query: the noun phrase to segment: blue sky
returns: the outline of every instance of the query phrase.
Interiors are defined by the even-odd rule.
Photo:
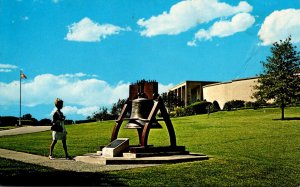
[[[102,106],[109,106],[120,98],[128,98],[128,85],[140,79],[158,80],[160,92],[165,92],[170,87],[186,80],[228,81],[234,79],[256,76],[262,71],[261,63],[269,54],[270,44],[291,35],[293,44],[299,47],[300,39],[300,0],[288,0],[284,1],[264,0],[235,1],[231,0],[189,0],[185,1],[167,0],[87,0],[0,0],[0,116],[10,115],[19,116],[19,74],[21,69],[27,77],[22,83],[22,114],[31,113],[36,119],[50,118],[55,97],[62,98],[65,102],[64,112],[70,119],[84,119]]]

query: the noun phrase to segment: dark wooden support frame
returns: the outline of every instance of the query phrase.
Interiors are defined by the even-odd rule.
[[[159,109],[165,123],[166,124],[170,139],[170,144],[172,147],[176,147],[176,138],[174,129],[171,121],[161,97],[159,97],[155,100],[153,100],[154,103],[150,113],[147,119],[141,119],[146,122],[143,128],[141,129],[137,129],[138,131],[140,143],[141,148],[142,147],[147,147],[148,145],[148,138],[151,126],[152,123],[156,120],[155,117]],[[123,106],[123,108],[120,115],[116,121],[111,138],[111,141],[117,139],[120,128],[128,111],[130,111],[132,103],[133,102],[129,101]]]

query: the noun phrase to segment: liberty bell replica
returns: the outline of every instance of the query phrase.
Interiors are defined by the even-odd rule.
[[[158,93],[158,83],[155,81],[148,81],[142,80],[135,83],[129,86],[129,97],[126,102],[117,120],[112,133],[111,141],[116,140],[118,135],[119,130],[124,120],[128,121],[124,128],[127,129],[136,129],[138,133],[141,148],[142,147],[147,147],[148,136],[150,129],[155,128],[162,128],[161,124],[158,123],[158,121],[164,121],[168,130],[170,138],[170,142],[171,146],[176,146],[176,139],[174,129],[166,109],[162,100]],[[159,110],[161,113],[162,119],[155,119]],[[130,113],[130,118],[125,117]]]
[[[137,83],[138,89],[137,99],[132,100],[131,114],[128,122],[125,127],[127,129],[142,129],[149,120],[147,119],[153,107],[154,103],[153,99],[148,99],[148,97],[144,92],[144,87],[146,83],[147,82],[143,80]],[[162,127],[157,121],[155,117],[154,117],[153,121],[149,124],[151,129],[152,128],[162,128]],[[157,93],[154,93],[153,97],[156,97]]]

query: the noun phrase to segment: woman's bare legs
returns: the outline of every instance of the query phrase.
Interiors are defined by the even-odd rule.
[[[52,159],[52,154],[55,146],[57,142],[57,140],[53,140],[51,144],[50,149],[49,158]]]
[[[67,159],[71,159],[70,158],[68,154],[66,142],[66,140],[62,140],[63,147],[64,149],[65,155]]]

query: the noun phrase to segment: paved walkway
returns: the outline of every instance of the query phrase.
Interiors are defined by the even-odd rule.
[[[32,164],[36,164],[53,168],[61,170],[65,170],[81,172],[95,172],[106,171],[121,170],[134,168],[141,167],[154,166],[149,164],[145,165],[140,164],[138,165],[108,165],[92,164],[73,160],[57,159],[51,160],[47,157],[36,155],[21,152],[11,151],[13,150],[0,149],[0,157],[5,158],[11,159],[23,162]]]
[[[0,148],[0,157],[19,161],[32,164],[36,164],[53,168],[61,170],[65,170],[81,172],[95,172],[106,171],[121,170],[134,168],[141,167],[154,166],[149,164],[129,165],[104,165],[87,163],[73,160],[58,159],[50,160],[48,157],[37,155],[21,152],[14,151]],[[5,136],[23,134],[50,130],[50,126],[24,126],[26,127],[21,127],[13,129],[0,131],[0,136]]]
[[[24,134],[38,132],[50,130],[50,126],[26,126],[22,127],[18,127],[13,129],[5,130],[0,131],[0,136],[16,135],[20,134]]]

